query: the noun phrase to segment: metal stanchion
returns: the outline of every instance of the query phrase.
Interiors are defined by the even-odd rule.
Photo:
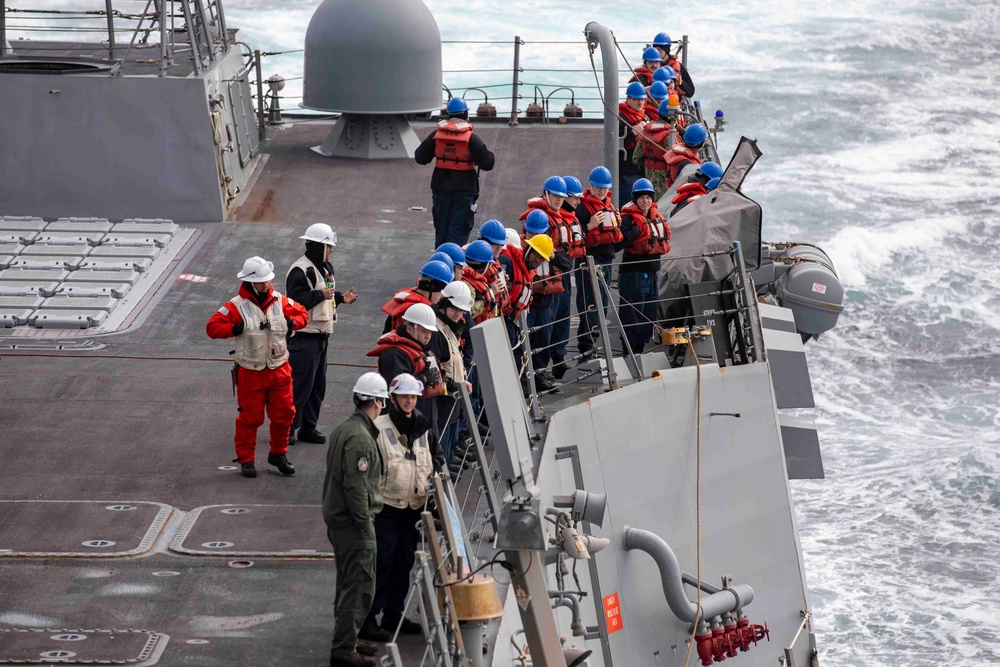
[[[525,375],[527,379],[529,390],[529,411],[533,422],[543,422],[545,419],[539,403],[534,371],[531,356],[532,352],[530,344],[530,337],[528,332],[527,317],[527,313],[525,309],[519,315],[518,322],[523,334],[523,352],[525,359]]]
[[[596,264],[592,256],[588,255],[586,259],[593,293],[599,321],[601,337],[603,342],[605,359],[607,366],[607,377],[609,389],[614,390],[619,389],[616,372],[614,368],[613,353],[607,326],[606,315],[604,311],[600,288],[601,283],[598,278]]]

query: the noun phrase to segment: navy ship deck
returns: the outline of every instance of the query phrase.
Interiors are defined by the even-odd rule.
[[[326,665],[333,622],[334,574],[318,506],[324,471],[325,446],[298,444],[289,453],[299,472],[286,479],[264,464],[258,479],[244,479],[232,468],[235,401],[230,389],[227,343],[208,339],[203,330],[208,316],[236,292],[236,273],[245,258],[259,253],[275,262],[279,278],[301,251],[299,236],[310,222],[330,222],[342,240],[333,258],[340,288],[355,287],[361,300],[343,309],[330,350],[331,369],[320,429],[328,431],[351,411],[349,390],[358,374],[373,364],[365,354],[383,328],[380,307],[398,287],[410,284],[433,247],[429,186],[431,170],[408,161],[356,162],[324,158],[309,151],[330,129],[326,122],[280,125],[263,151],[268,155],[244,200],[226,221],[192,224],[203,233],[154,298],[149,310],[122,333],[67,341],[0,338],[0,435],[5,459],[0,510],[0,664],[12,661],[130,660],[140,664],[187,665]],[[600,130],[588,127],[536,126],[517,128],[489,126],[479,132],[497,156],[497,170],[483,174],[478,222],[494,217],[511,224],[550,173],[583,175],[601,159]],[[148,654],[149,635],[127,631],[141,630],[169,635],[161,656]],[[120,631],[114,635],[90,633],[88,640],[52,639],[90,628]],[[206,283],[176,280],[181,272],[207,277]],[[266,451],[266,427],[258,435],[258,454]],[[36,633],[28,628],[65,628],[64,633]],[[223,514],[229,507],[254,511]]]

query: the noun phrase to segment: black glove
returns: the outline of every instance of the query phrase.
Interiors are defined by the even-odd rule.
[[[292,331],[294,327],[293,328],[293,323],[291,319],[289,318],[285,318],[286,325],[288,331]]]
[[[266,330],[270,328],[270,321],[266,320],[260,323],[260,330]]]
[[[426,372],[427,382],[426,384],[430,386],[436,385],[441,382],[441,376],[440,369],[435,366],[428,365]]]
[[[457,396],[460,395],[461,389],[464,383],[460,383],[460,382],[454,379],[450,378],[446,380],[446,386],[448,394]]]
[[[245,324],[242,320],[232,326],[232,329],[231,329],[233,336],[238,336],[242,334],[245,328]]]

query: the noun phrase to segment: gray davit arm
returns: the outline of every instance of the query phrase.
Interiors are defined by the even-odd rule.
[[[694,623],[699,605],[690,601],[685,593],[681,569],[674,553],[666,541],[651,532],[626,526],[623,531],[623,542],[626,550],[640,550],[652,556],[660,571],[664,593],[669,607],[677,618],[688,623]],[[727,612],[732,612],[750,604],[753,599],[753,590],[749,585],[739,584],[701,598],[702,613],[699,620],[704,621]]]

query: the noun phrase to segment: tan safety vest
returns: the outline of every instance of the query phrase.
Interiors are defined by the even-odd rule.
[[[398,432],[389,415],[385,414],[378,417],[374,422],[379,431],[378,444],[383,460],[383,474],[380,482],[382,490],[384,504],[401,509],[406,508],[419,509],[423,507],[427,494],[429,479],[434,472],[427,431],[412,444],[412,452],[404,443],[405,437]]]
[[[231,301],[239,312],[245,325],[243,333],[236,337],[236,344],[234,360],[241,367],[252,370],[262,370],[266,368],[277,368],[283,365],[288,359],[286,336],[288,329],[283,312],[281,293],[273,292],[274,301],[265,314],[256,303],[240,296],[234,297]],[[270,323],[267,329],[261,329],[260,325],[266,321]]]
[[[307,325],[298,331],[305,333],[321,333],[328,334],[332,333],[333,325],[337,320],[336,306],[334,299],[324,299],[308,311],[309,317]],[[318,290],[328,287],[335,289],[335,277],[331,275],[328,285],[323,279],[322,272],[316,268],[312,261],[304,255],[291,265],[286,275],[286,280],[291,271],[297,268],[302,270],[310,284],[310,290]],[[315,280],[309,282],[309,271],[312,267]]]
[[[461,382],[465,382],[465,368],[459,341],[453,330],[449,326],[449,324],[444,317],[438,314],[437,321],[438,329],[442,334],[447,344],[450,355],[450,360],[446,363],[441,363],[442,370],[448,378]]]

